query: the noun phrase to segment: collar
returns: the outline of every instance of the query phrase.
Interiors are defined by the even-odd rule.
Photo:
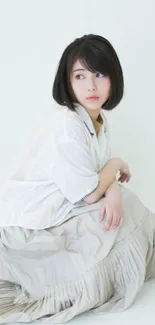
[[[78,114],[85,124],[88,130],[93,137],[96,134],[94,126],[90,116],[89,115],[87,111],[83,106],[79,105],[74,107],[76,108],[75,109]]]

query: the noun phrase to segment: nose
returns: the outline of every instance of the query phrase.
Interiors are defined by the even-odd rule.
[[[92,86],[88,88],[88,91],[91,92],[96,90],[95,86]]]
[[[88,82],[88,91],[91,92],[95,91],[96,89],[95,81],[94,78],[91,77]]]

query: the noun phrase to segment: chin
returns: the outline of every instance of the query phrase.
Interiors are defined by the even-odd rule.
[[[90,105],[83,105],[86,109],[91,110],[95,110],[93,111],[101,109],[102,105],[102,104],[93,103]]]
[[[100,105],[99,107],[86,107],[87,111],[88,110],[96,111],[101,109]]]

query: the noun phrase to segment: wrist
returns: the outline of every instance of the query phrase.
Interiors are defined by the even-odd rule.
[[[111,165],[116,174],[122,169],[123,162],[120,158],[116,157],[112,157],[114,158],[111,158],[109,162]]]
[[[115,194],[115,195],[120,194],[120,188],[118,183],[117,180],[115,182],[111,184],[111,185],[107,190],[105,194],[107,196]]]
[[[122,168],[123,162],[119,157],[115,157],[117,158],[114,158],[114,163],[116,166],[117,171],[118,171]]]

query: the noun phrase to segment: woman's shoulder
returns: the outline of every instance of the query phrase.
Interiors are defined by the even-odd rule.
[[[86,131],[85,125],[79,116],[76,111],[71,111],[69,108],[65,107],[57,107],[54,118],[55,122],[54,123],[54,134],[58,142],[59,141],[66,141],[79,139],[85,139],[87,130]]]

